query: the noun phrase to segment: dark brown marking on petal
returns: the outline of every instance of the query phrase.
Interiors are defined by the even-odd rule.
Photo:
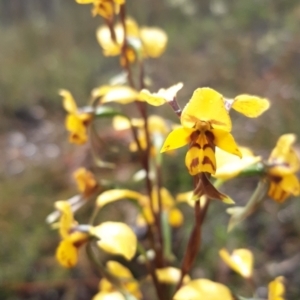
[[[191,142],[195,142],[200,134],[200,131],[198,130],[196,130],[192,132],[190,136],[190,138]]]
[[[216,167],[209,157],[208,156],[204,156],[203,161],[202,159],[202,163],[203,165],[207,164],[211,165],[213,170],[216,171]]]
[[[199,158],[197,157],[193,159],[192,160],[190,164],[190,169],[192,170],[194,168],[198,167],[200,163],[199,160]]]

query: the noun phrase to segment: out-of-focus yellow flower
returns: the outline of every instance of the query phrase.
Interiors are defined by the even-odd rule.
[[[233,137],[230,133],[232,125],[229,115],[225,107],[222,95],[218,93],[214,90],[209,88],[197,88],[194,92],[192,97],[183,110],[181,116],[181,122],[182,126],[172,131],[168,136],[162,148],[161,152],[167,151],[181,147],[189,143],[189,149],[186,155],[185,162],[190,174],[195,175],[202,172],[207,172],[212,174],[216,173],[215,146],[240,157],[242,156],[235,142]]]
[[[107,269],[110,273],[112,275],[118,279],[121,283],[121,287],[132,295],[134,295],[137,299],[141,299],[142,297],[141,291],[140,291],[138,282],[134,278],[130,270],[119,263],[115,261],[108,261],[106,264]],[[99,287],[99,293],[94,296],[91,300],[103,300],[107,299],[114,300],[125,300],[124,296],[120,292],[116,290],[112,283],[105,278],[100,280]]]
[[[168,218],[169,224],[173,227],[178,227],[182,225],[184,219],[183,215],[180,210],[176,207],[176,203],[174,198],[166,188],[160,188],[160,194],[162,205],[162,210],[168,214]],[[150,205],[150,199],[145,196],[144,200],[140,202],[143,207],[142,213],[137,218],[137,224],[143,226],[147,224],[154,224],[154,217],[151,210]],[[159,212],[159,207],[158,190],[155,186],[152,191],[152,196],[153,206],[154,212]]]
[[[112,202],[121,200],[126,199],[132,199],[138,202],[142,209],[142,214],[137,217],[137,223],[140,225],[151,224],[153,223],[154,217],[150,208],[150,199],[146,196],[140,193],[133,191],[125,189],[115,189],[106,191],[100,194],[96,200],[97,206],[102,207]],[[174,199],[167,189],[161,187],[160,194],[162,203],[162,207],[165,212],[168,213],[168,218],[170,225],[176,227],[181,225],[183,221],[183,216],[180,210],[176,208],[176,203]],[[154,211],[158,212],[159,208],[158,199],[158,191],[156,187],[154,187],[152,193],[152,198]]]
[[[93,16],[99,15],[107,19],[110,19],[114,14],[118,14],[120,9],[120,5],[124,4],[126,0],[76,0],[77,3],[82,4],[93,4],[93,7],[92,12]]]
[[[59,225],[58,223],[60,235],[62,239],[56,251],[56,258],[59,263],[66,268],[70,268],[76,265],[78,260],[78,248],[86,242],[88,238],[88,234],[76,231],[72,232],[72,228],[78,224],[74,219],[70,204],[66,201],[58,201],[54,203],[56,208],[60,211],[61,215],[59,221]]]
[[[126,29],[127,44],[129,45],[126,50],[126,55],[129,62],[134,62],[137,57],[137,53],[140,53],[141,57],[145,58],[150,57],[156,58],[160,56],[165,50],[167,42],[167,36],[165,32],[159,28],[153,27],[143,27],[139,28],[136,22],[132,19],[128,18],[125,23]],[[114,30],[116,39],[115,42],[112,38],[110,29],[106,26],[101,26],[97,31],[97,39],[100,45],[103,49],[104,56],[116,56],[121,54],[124,40],[124,32],[122,24],[119,23],[115,25]]]
[[[120,255],[128,260],[132,259],[136,252],[137,244],[137,239],[135,234],[129,226],[124,223],[120,222],[108,222],[110,221],[99,224],[98,226],[90,227],[89,232],[91,235],[96,237],[100,240],[96,243],[100,248],[109,253],[115,255]]]
[[[269,283],[268,288],[268,300],[285,300],[284,296],[285,290],[285,288],[283,282],[284,278],[281,276],[277,277],[273,280],[273,281]]]
[[[76,181],[78,189],[83,196],[84,198],[88,198],[94,193],[98,186],[98,184],[95,178],[93,173],[84,168],[78,168],[73,174],[73,176]]]
[[[167,267],[158,269],[155,270],[157,277],[158,281],[165,284],[176,284],[179,282],[181,275],[181,270],[177,268],[173,267]],[[183,280],[183,284],[187,284],[191,280],[189,275],[185,275]]]
[[[168,133],[169,128],[171,128],[172,124],[168,122],[164,119],[159,116],[155,115],[148,116],[148,128],[150,137],[150,141],[152,146],[150,152],[153,158],[157,153],[155,146],[156,141],[163,142],[163,140]],[[130,120],[124,117],[120,116],[113,117],[113,126],[115,130],[127,130],[131,128],[131,126],[135,127],[137,131],[137,136],[140,146],[144,151],[147,147],[147,142],[145,130],[145,123],[143,119],[135,118]],[[132,140],[129,145],[129,150],[133,152],[138,151],[138,146],[136,142]]]
[[[227,250],[223,248],[219,252],[219,254],[225,263],[232,269],[238,273],[243,277],[246,278],[250,278],[252,277],[253,269],[253,255],[251,251],[247,249],[237,249],[233,251],[231,255],[229,254]]]
[[[254,156],[253,152],[249,148],[243,147],[239,147],[239,151],[243,154],[241,159],[236,156],[224,151],[216,146],[215,152],[217,168],[216,172],[213,176],[219,179],[226,180],[232,179],[237,176],[244,170],[252,165],[261,161],[261,156]]]
[[[80,112],[72,95],[69,91],[65,90],[60,90],[59,95],[63,97],[63,106],[65,110],[66,110],[68,114],[66,118],[65,123],[66,129],[70,132],[69,139],[71,143],[79,144],[80,145],[86,143],[87,139],[88,139],[87,134],[87,128],[92,118],[92,114]]]
[[[293,134],[285,134],[280,137],[277,142],[276,146],[273,150],[268,160],[269,168],[267,172],[270,183],[270,187],[268,193],[269,197],[280,203],[284,202],[291,194],[295,196],[300,194],[300,187],[299,180],[295,174],[299,170],[300,166],[300,162],[298,157],[295,151],[292,147],[296,140],[296,136]]]
[[[210,300],[233,300],[230,290],[224,285],[207,279],[197,279],[189,282],[178,290],[174,295],[173,300],[197,300],[201,299]]]

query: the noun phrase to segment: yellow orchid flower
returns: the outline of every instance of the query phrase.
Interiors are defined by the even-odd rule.
[[[76,265],[78,260],[78,248],[85,243],[88,239],[88,234],[76,231],[72,232],[72,228],[78,224],[74,219],[73,214],[70,203],[66,201],[58,201],[54,203],[56,208],[60,211],[61,215],[58,223],[60,235],[62,239],[56,251],[56,258],[59,263],[66,268],[70,268]]]
[[[93,173],[84,168],[78,168],[73,174],[73,176],[77,184],[78,189],[83,196],[84,198],[88,198],[94,193],[98,186],[98,184],[95,178]]]
[[[293,134],[283,134],[278,140],[276,146],[273,150],[268,160],[269,168],[267,172],[270,183],[270,187],[268,193],[269,197],[277,202],[281,203],[285,201],[290,195],[296,196],[300,194],[300,187],[299,180],[295,174],[299,170],[300,166],[300,162],[298,157],[295,151],[292,147],[296,140],[296,136]]]
[[[283,283],[284,277],[280,276],[278,277],[276,277],[273,281],[269,283],[268,288],[268,300],[285,300],[284,296],[285,290],[284,284]]]
[[[219,254],[225,263],[232,269],[238,273],[243,277],[246,278],[250,278],[252,277],[253,269],[253,255],[251,251],[247,249],[237,249],[233,251],[231,255],[229,254],[227,250],[223,248],[219,252]]]
[[[106,264],[107,271],[112,275],[120,280],[122,289],[133,295],[138,299],[142,299],[142,295],[138,284],[130,270],[122,265],[118,262],[114,261],[108,261]],[[111,282],[105,278],[102,278],[99,283],[99,292],[91,300],[101,300],[105,299],[118,300],[125,300],[125,299],[121,292],[117,291]]]
[[[127,18],[125,22],[126,30],[126,35],[129,46],[126,50],[127,58],[129,62],[134,62],[136,59],[137,51],[144,58],[150,57],[155,58],[160,56],[165,50],[167,42],[167,36],[165,32],[159,28],[153,27],[143,27],[139,28],[137,24],[133,19]],[[115,38],[115,42],[112,38],[110,30],[107,26],[101,26],[97,31],[97,39],[99,43],[103,50],[104,56],[116,56],[121,54],[124,40],[124,32],[122,24],[119,23],[114,26]]]
[[[213,176],[218,179],[227,180],[231,179],[239,175],[242,171],[251,166],[261,161],[261,156],[254,156],[253,152],[248,148],[239,146],[239,150],[242,155],[241,159],[236,156],[224,151],[220,148],[216,147],[215,151],[217,168],[216,172]]]
[[[118,14],[120,9],[120,5],[124,4],[126,0],[77,0],[75,1],[79,4],[93,4],[93,8],[92,12],[93,16],[99,15],[107,19],[110,19],[114,14]]]
[[[181,116],[181,122],[182,126],[172,131],[168,136],[161,150],[163,152],[178,148],[183,146],[189,143],[189,149],[186,155],[185,162],[190,174],[195,175],[199,173],[206,172],[213,174],[216,172],[215,145],[228,152],[241,157],[241,154],[235,142],[233,137],[230,133],[231,129],[231,120],[225,107],[222,95],[218,93],[214,90],[209,88],[197,88],[194,92],[192,97],[183,110]]]
[[[67,111],[68,115],[67,115],[65,123],[66,129],[70,132],[69,139],[70,142],[80,145],[86,143],[88,138],[87,133],[87,128],[93,116],[89,113],[84,113],[79,111],[75,101],[71,93],[67,90],[60,90],[59,95],[63,97],[63,108]]]

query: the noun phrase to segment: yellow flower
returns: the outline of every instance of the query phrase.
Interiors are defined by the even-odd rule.
[[[222,150],[217,147],[215,152],[216,158],[216,163],[218,167],[216,172],[213,176],[219,179],[228,180],[237,176],[244,170],[252,165],[261,161],[261,156],[254,156],[253,152],[249,148],[243,147],[238,147],[242,155],[241,159],[236,156]]]
[[[131,62],[135,62],[137,53],[144,58],[149,57],[155,58],[160,56],[165,50],[167,42],[167,37],[166,33],[162,30],[158,28],[154,27],[143,27],[139,28],[136,22],[132,19],[128,18],[125,23],[126,29],[127,44],[129,45],[126,50],[127,59]],[[124,32],[122,24],[119,23],[115,25],[114,30],[116,39],[115,42],[112,38],[110,29],[106,26],[101,26],[97,31],[97,39],[100,45],[103,49],[104,56],[116,56],[121,54],[124,41]]]
[[[86,242],[88,238],[88,234],[76,231],[72,231],[73,227],[77,225],[77,223],[74,219],[73,214],[70,203],[66,201],[57,201],[55,204],[56,209],[58,209],[61,213],[59,221],[59,230],[62,240],[59,245],[56,251],[56,258],[59,263],[66,268],[70,268],[76,265],[78,260],[78,248]]]
[[[120,5],[124,4],[126,0],[76,0],[77,3],[82,4],[93,4],[93,8],[92,12],[93,16],[99,15],[107,19],[110,19],[114,14],[118,14],[120,9]]]
[[[168,190],[165,188],[160,188],[160,194],[162,205],[162,210],[168,214],[168,221],[170,225],[174,227],[178,227],[182,225],[184,219],[183,215],[179,209],[175,206],[176,204],[175,200]],[[141,202],[143,208],[142,213],[137,218],[137,224],[143,226],[147,224],[154,224],[154,217],[151,210],[150,205],[150,200],[147,196]],[[154,213],[159,211],[159,207],[158,192],[157,187],[154,187],[152,191],[152,197]]]
[[[182,126],[172,131],[167,138],[162,148],[161,152],[163,152],[181,147],[189,143],[189,149],[186,155],[185,163],[191,175],[195,175],[202,172],[207,172],[213,174],[216,172],[215,146],[217,146],[225,151],[241,157],[241,154],[235,142],[233,137],[230,133],[232,125],[229,115],[225,107],[222,95],[209,88],[198,88],[194,93],[191,99],[182,111],[181,118],[181,122]]]
[[[247,249],[237,249],[233,251],[231,255],[229,254],[227,250],[223,248],[219,252],[219,254],[225,263],[232,269],[238,273],[243,277],[246,278],[250,278],[252,277],[253,269],[253,255],[251,251]]]
[[[268,288],[268,300],[284,300],[285,298],[284,299],[285,288],[283,282],[284,278],[281,276],[277,277],[273,281],[269,283]]]
[[[270,187],[268,193],[269,197],[280,203],[284,202],[291,194],[295,196],[300,194],[300,186],[299,181],[295,173],[299,170],[300,166],[300,162],[298,157],[295,151],[292,146],[296,140],[296,136],[293,134],[285,134],[280,137],[277,142],[276,146],[273,150],[268,160],[269,168],[267,172],[270,183]]]
[[[108,190],[100,194],[97,198],[96,202],[98,207],[102,207],[101,208],[109,203],[121,200],[128,199],[128,198],[137,201],[142,208],[142,213],[137,218],[137,223],[140,225],[151,224],[153,223],[154,217],[150,208],[150,199],[146,196],[140,193],[131,190],[123,189],[115,189],[113,190]],[[160,194],[162,202],[162,207],[165,212],[168,213],[168,218],[170,225],[175,227],[181,225],[183,221],[183,216],[180,210],[176,208],[176,203],[174,199],[167,189],[161,187]],[[158,213],[158,191],[156,187],[154,187],[152,192],[154,211]]]
[[[76,181],[78,189],[83,196],[84,198],[88,198],[94,193],[98,186],[97,182],[94,176],[91,172],[84,168],[78,168],[73,174],[74,178]]]
[[[174,295],[173,300],[198,300],[202,299],[209,300],[233,300],[230,290],[224,285],[207,279],[197,279],[189,282],[178,290]]]
[[[133,275],[130,270],[119,263],[115,261],[107,261],[106,266],[107,270],[116,278],[120,280],[122,288],[128,292],[133,295],[138,299],[141,299],[142,297],[141,291],[140,291],[138,282],[135,280]],[[112,283],[105,278],[100,280],[99,287],[99,293],[94,296],[92,300],[101,300],[105,299],[120,300],[125,300],[124,296],[119,292],[115,288]]]
[[[65,124],[66,128],[70,133],[69,140],[72,143],[78,144],[80,145],[86,143],[87,139],[88,139],[87,134],[87,128],[93,116],[89,113],[84,113],[79,111],[75,101],[72,95],[69,91],[65,90],[60,90],[59,95],[63,97],[63,106],[65,110],[66,110],[68,114],[66,118]]]
[[[150,152],[151,156],[154,157],[159,150],[164,139],[168,132],[169,128],[171,128],[171,124],[161,117],[156,115],[152,115],[148,117],[148,127],[150,138],[150,142],[152,146]],[[145,123],[143,119],[133,118],[130,121],[128,118],[120,116],[115,116],[113,119],[113,128],[116,130],[127,130],[131,128],[131,126],[136,128],[137,138],[143,151],[147,148],[147,142],[145,130]],[[138,150],[138,146],[136,142],[132,140],[129,145],[129,149],[131,152],[135,152]],[[159,148],[154,146],[160,143]]]

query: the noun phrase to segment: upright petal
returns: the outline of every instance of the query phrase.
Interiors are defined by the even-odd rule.
[[[181,117],[181,122],[184,127],[193,127],[198,119],[199,120],[209,122],[213,128],[218,128],[228,132],[230,132],[232,127],[231,120],[227,111],[224,103],[223,96],[214,90],[210,88],[197,88],[194,92],[192,97],[183,109]]]

